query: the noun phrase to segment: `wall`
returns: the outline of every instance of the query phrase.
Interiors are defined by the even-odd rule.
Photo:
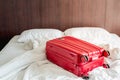
[[[78,26],[103,26],[104,28],[105,10],[105,0],[1,0],[0,2],[1,6],[0,17],[1,15],[0,22],[0,32],[1,32],[0,36],[1,36],[5,35],[3,33],[12,35],[21,33],[24,30],[30,28],[45,28],[49,27],[58,28],[62,30],[64,30],[69,27]]]
[[[14,36],[14,35],[19,34],[24,30],[31,28],[57,28],[61,30],[64,30],[71,27],[80,26],[100,26],[110,31],[110,32],[114,32],[120,35],[120,31],[119,33],[120,27],[119,28],[120,24],[120,0],[0,0],[0,39],[9,39]]]
[[[107,29],[112,32],[116,33],[120,35],[120,0],[105,0],[107,1],[106,6],[106,16],[105,25],[106,29]]]

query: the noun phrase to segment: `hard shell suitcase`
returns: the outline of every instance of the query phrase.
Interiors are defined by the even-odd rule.
[[[95,45],[79,39],[72,37],[68,36],[64,36],[66,37],[63,37],[51,40],[47,42],[46,47],[46,51],[47,59],[56,64],[73,73],[79,76],[87,75],[88,72],[95,68],[99,66],[103,66],[104,62],[104,56],[106,57],[110,55],[109,52],[105,51],[104,49],[99,47]]]

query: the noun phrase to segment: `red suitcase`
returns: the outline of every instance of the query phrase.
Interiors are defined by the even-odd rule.
[[[104,56],[106,57],[110,55],[109,52],[105,51],[104,49],[92,44],[87,42],[73,37],[67,36],[66,35],[65,37],[54,39],[47,42],[46,47],[46,51],[47,59],[54,63],[71,72],[77,75],[78,76],[83,76],[88,75],[88,72],[97,67],[105,65],[104,64]]]

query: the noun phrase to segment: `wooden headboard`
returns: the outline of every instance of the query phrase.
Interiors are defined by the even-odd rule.
[[[120,12],[120,0],[0,0],[0,39],[5,39],[5,40],[9,39],[15,35],[19,34],[23,31],[27,29],[34,28],[54,28],[59,29],[63,31],[68,28],[73,27],[80,26],[78,27],[91,26],[102,27],[106,29],[111,32],[113,32],[119,35],[120,35]]]

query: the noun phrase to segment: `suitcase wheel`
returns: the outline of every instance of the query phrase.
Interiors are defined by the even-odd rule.
[[[111,67],[107,64],[103,64],[103,67],[105,68],[109,68]]]
[[[89,76],[82,76],[83,79],[88,80],[89,78]]]
[[[81,58],[82,63],[83,62],[87,62],[88,61],[88,57],[86,55],[82,55]]]
[[[87,74],[85,73],[86,74],[81,74],[81,77],[86,80],[90,79],[89,78],[88,72]]]
[[[107,57],[110,56],[110,52],[107,50],[108,51],[104,51],[103,54],[106,58]]]

